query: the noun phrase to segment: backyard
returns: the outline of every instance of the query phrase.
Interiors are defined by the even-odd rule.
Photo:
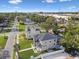
[[[5,46],[7,40],[7,36],[0,36],[0,47],[2,50]]]
[[[19,25],[17,26],[20,32],[21,31],[25,31],[25,24],[23,23],[19,23]]]
[[[19,40],[20,51],[22,49],[31,48],[32,40],[30,40],[26,39],[26,37],[24,33],[22,33],[21,35],[20,33]]]
[[[21,59],[30,59],[31,56],[34,56],[35,57],[39,55],[39,53],[34,53],[33,50],[27,50],[29,51],[20,52],[20,55]]]
[[[31,48],[32,40],[30,40],[26,39],[26,37],[24,33],[23,33],[19,35],[19,42],[20,50],[27,49],[27,48]],[[38,56],[40,54],[38,53],[34,53],[32,49],[31,49],[27,51],[20,52],[20,55],[21,59],[30,59],[30,56]]]

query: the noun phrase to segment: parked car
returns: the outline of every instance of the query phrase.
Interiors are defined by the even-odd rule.
[[[3,51],[3,57],[10,57],[9,52],[10,51],[7,50]]]

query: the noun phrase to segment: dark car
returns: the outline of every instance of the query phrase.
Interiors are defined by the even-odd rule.
[[[74,56],[79,56],[79,52],[75,50],[73,50],[72,52],[71,50],[71,55]]]
[[[8,50],[4,50],[6,51],[3,51],[3,57],[10,57],[10,55]]]

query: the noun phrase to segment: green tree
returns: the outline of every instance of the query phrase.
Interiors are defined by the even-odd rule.
[[[66,52],[67,51],[74,49],[79,50],[79,25],[78,27],[79,24],[75,24],[73,20],[71,20],[73,19],[69,20],[69,24],[67,28],[66,27],[66,31],[67,32],[63,33],[63,39],[61,40],[61,44],[66,48]]]

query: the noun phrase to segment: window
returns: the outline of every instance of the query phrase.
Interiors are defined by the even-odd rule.
[[[54,44],[55,46],[55,43]]]
[[[39,42],[39,39],[38,39],[36,40],[35,41],[35,42]]]
[[[54,42],[56,41],[55,39]]]
[[[29,28],[28,31],[31,31]]]
[[[50,41],[49,41],[50,43],[52,42]]]
[[[36,31],[39,31],[39,29],[36,29]]]

